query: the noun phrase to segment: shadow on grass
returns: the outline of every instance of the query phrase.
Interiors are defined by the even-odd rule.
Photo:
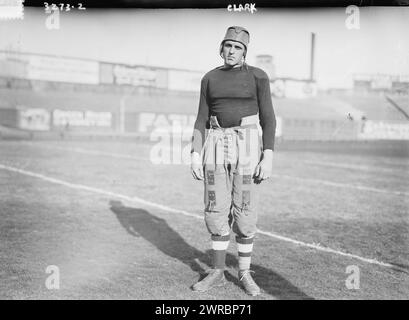
[[[128,207],[124,206],[120,201],[110,201],[110,208],[126,231],[136,237],[142,237],[151,243],[159,250],[165,254],[180,261],[188,266],[194,271],[200,274],[202,279],[206,272],[196,260],[199,260],[210,268],[211,262],[211,250],[208,250],[204,253],[188,244],[180,235],[169,226],[165,220],[154,215],[143,209]],[[265,293],[272,296],[277,299],[313,299],[278,274],[268,269],[252,263],[252,268],[255,272],[254,278]],[[226,267],[237,269],[237,260],[235,256],[228,253],[226,256]],[[226,279],[231,282],[240,287],[237,277],[226,272]]]

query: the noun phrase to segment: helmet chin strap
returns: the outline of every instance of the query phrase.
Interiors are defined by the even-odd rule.
[[[240,62],[236,64],[232,66],[233,65],[229,65],[225,63],[224,66],[224,67],[228,69],[239,68],[244,67],[242,66],[246,63],[242,62]]]
[[[243,66],[243,62],[241,62],[237,63],[237,64],[233,66],[233,68],[242,67]]]
[[[236,64],[232,66],[225,63],[224,62],[224,67],[227,68],[234,68],[246,66],[245,57],[244,55],[241,60],[241,61]],[[221,55],[223,59],[224,59],[222,55]]]

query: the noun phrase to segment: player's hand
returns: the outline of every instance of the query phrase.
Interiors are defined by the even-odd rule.
[[[272,172],[272,168],[273,152],[271,149],[265,149],[263,153],[262,158],[258,165],[256,166],[255,171],[253,177],[256,184],[258,184],[267,179],[271,177]]]
[[[192,152],[191,155],[191,172],[194,179],[199,180],[204,180],[203,171],[203,167],[201,158],[199,153],[197,152]]]

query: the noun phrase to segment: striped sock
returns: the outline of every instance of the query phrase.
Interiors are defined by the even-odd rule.
[[[212,241],[213,257],[213,267],[216,269],[224,269],[225,267],[225,263],[226,251],[228,247],[230,238],[230,235],[218,236],[212,235],[211,237]]]
[[[253,248],[253,241],[254,237],[247,238],[243,238],[236,236],[237,247],[238,251],[239,261],[239,270],[248,270],[250,269],[251,259],[251,255]]]

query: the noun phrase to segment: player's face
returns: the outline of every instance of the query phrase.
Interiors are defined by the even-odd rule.
[[[238,64],[242,61],[243,56],[245,52],[245,46],[239,42],[229,40],[224,42],[223,47],[222,54],[225,64],[226,65],[230,66],[234,66]]]

